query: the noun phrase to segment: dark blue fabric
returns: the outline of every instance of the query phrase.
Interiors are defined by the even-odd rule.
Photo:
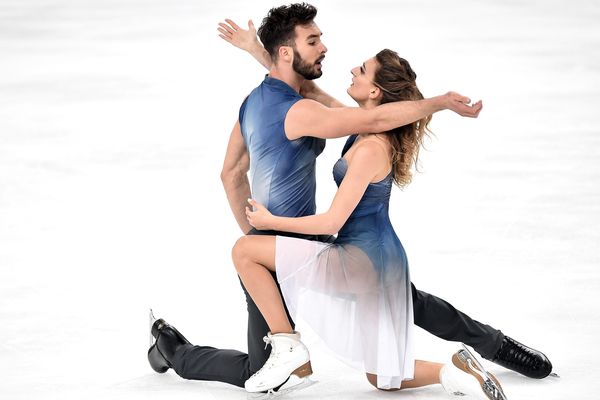
[[[252,197],[267,208],[273,215],[295,217],[310,215],[316,213],[316,204],[315,200],[316,184],[315,168],[316,158],[325,148],[325,140],[311,137],[303,137],[296,140],[289,140],[285,134],[284,123],[288,110],[303,97],[283,81],[267,76],[261,84],[252,91],[241,106],[239,117],[242,134],[250,156],[250,178]]]

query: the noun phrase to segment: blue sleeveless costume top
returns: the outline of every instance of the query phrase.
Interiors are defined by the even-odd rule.
[[[239,119],[242,134],[250,156],[250,184],[253,198],[264,206],[274,215],[290,217],[297,217],[315,214],[316,210],[315,194],[316,190],[316,180],[315,171],[316,157],[324,150],[326,140],[312,137],[304,137],[290,141],[285,134],[284,125],[286,114],[293,105],[303,97],[283,81],[266,76],[263,82],[249,94],[240,108]]]
[[[366,253],[373,264],[380,274],[382,280],[395,281],[390,275],[403,274],[407,273],[408,263],[404,248],[396,234],[389,218],[389,202],[393,181],[392,172],[379,182],[369,184],[359,202],[339,232],[334,244],[351,244],[356,246]],[[334,180],[339,187],[347,171],[348,165],[346,159],[340,158],[334,166],[333,171]],[[349,137],[342,152],[342,157],[353,144],[358,136],[354,135]]]

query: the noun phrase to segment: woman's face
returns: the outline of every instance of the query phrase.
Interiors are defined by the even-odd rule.
[[[347,92],[359,105],[363,105],[368,100],[377,98],[380,90],[373,82],[378,65],[376,59],[373,57],[364,62],[362,65],[356,67],[351,70],[352,78],[352,82],[350,86],[347,90]]]

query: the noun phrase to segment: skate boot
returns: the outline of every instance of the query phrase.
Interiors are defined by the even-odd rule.
[[[552,370],[552,365],[548,358],[543,353],[528,347],[517,341],[505,335],[501,347],[496,354],[490,361],[509,369],[531,378],[540,379],[544,378],[550,374]]]
[[[151,334],[156,340],[150,347],[148,351],[148,360],[153,370],[159,373],[163,373],[172,367],[172,362],[173,356],[178,349],[182,346],[190,343],[179,331],[167,323],[162,318],[154,321],[151,327]]]
[[[263,391],[271,392],[280,388],[292,377],[299,378],[305,378],[312,374],[310,359],[308,350],[300,340],[300,334],[297,332],[289,334],[284,333],[274,334],[268,333],[264,340],[268,346],[269,343],[272,348],[270,355],[263,367],[248,379],[245,383],[245,388],[249,393],[265,392]]]
[[[481,364],[469,350],[463,345],[464,349],[460,350],[452,356],[452,364],[445,364],[440,372],[440,381],[445,390],[451,395],[456,396],[471,396],[474,398],[485,400],[505,400],[507,399],[499,382],[495,376],[485,370]]]

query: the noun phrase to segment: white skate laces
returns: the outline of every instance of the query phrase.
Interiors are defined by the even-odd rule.
[[[293,375],[299,378],[305,378],[312,374],[310,362],[310,357],[306,347],[300,340],[300,334],[296,332],[289,334],[284,333],[276,334],[272,334],[268,333],[263,339],[265,342],[265,348],[270,344],[272,348],[270,355],[263,367],[248,379],[245,383],[245,387],[247,391],[253,393],[273,390],[283,385]]]

